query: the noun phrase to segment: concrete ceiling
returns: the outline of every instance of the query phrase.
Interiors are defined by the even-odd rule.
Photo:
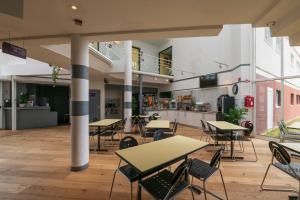
[[[216,0],[155,0],[149,1],[133,0],[129,1],[119,0],[108,1],[104,0],[53,0],[49,1],[33,0],[23,0],[24,8],[22,14],[18,13],[14,16],[5,13],[11,13],[0,10],[0,39],[7,39],[10,31],[10,37],[28,40],[36,39],[35,42],[40,44],[53,43],[51,44],[68,43],[70,34],[82,34],[88,37],[92,41],[104,41],[132,39],[152,39],[176,37],[206,36],[217,35],[224,24],[242,24],[249,23],[258,26],[265,26],[269,23],[274,21],[272,29],[274,36],[281,36],[286,35],[291,37],[292,44],[300,44],[300,1],[296,0],[228,0],[224,1]],[[76,18],[83,20],[83,26],[75,25],[73,20]],[[71,10],[70,5],[76,5],[79,10]],[[22,0],[13,0],[17,2],[22,2]]]

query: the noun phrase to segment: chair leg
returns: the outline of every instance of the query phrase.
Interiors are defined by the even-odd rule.
[[[221,170],[219,169],[220,174],[223,186],[226,198],[226,200],[228,200],[228,197],[226,188],[225,184]]]
[[[252,145],[255,156],[255,162],[258,160],[256,151],[253,141],[251,140]]]
[[[133,186],[131,181],[130,185],[131,193],[131,200],[133,200]]]
[[[265,190],[265,188],[263,186],[264,183],[268,172],[270,168],[271,164],[269,164],[267,169],[264,175],[263,182],[262,180],[261,186],[261,190]]]
[[[206,190],[205,181],[203,181],[203,188],[205,200],[207,200]]]
[[[111,187],[109,196],[109,200],[111,200],[111,197],[114,184],[116,174],[118,170],[117,168],[114,173]]]
[[[192,196],[192,200],[194,200],[194,196],[193,189],[192,188],[188,189],[190,190]]]

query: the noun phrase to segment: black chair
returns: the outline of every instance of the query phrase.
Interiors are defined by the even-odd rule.
[[[204,137],[203,132],[206,136],[206,141],[208,141],[209,135],[209,130],[205,125],[204,121],[202,120],[200,120],[203,133],[202,133],[200,137],[200,140],[202,140],[203,135]]]
[[[145,141],[148,137],[149,140],[149,138],[153,138],[154,135],[156,131],[146,131],[142,123],[140,121],[138,124],[138,129],[141,139],[141,143],[145,143]]]
[[[252,140],[252,134],[254,127],[253,123],[249,121],[245,121],[240,125],[242,126],[246,128],[247,128],[247,130],[242,132],[243,133],[238,133],[233,135],[234,140],[240,142],[241,144],[242,151],[244,152],[244,146],[243,142],[251,142],[255,157],[255,160],[248,160],[248,162],[256,162],[258,160],[257,155],[254,144]]]
[[[125,133],[125,125],[127,121],[127,118],[126,118],[122,120],[121,121],[121,122],[117,124],[117,131],[120,141],[122,138],[122,133]]]
[[[95,139],[95,138],[98,134],[98,132],[96,128],[94,127],[89,127],[89,146],[92,146],[93,144],[93,149],[95,153],[97,148],[97,143]]]
[[[111,198],[111,197],[113,189],[116,173],[119,172],[123,174],[130,182],[131,190],[131,200],[133,199],[133,190],[132,183],[138,180],[138,179],[140,175],[138,171],[130,165],[126,164],[122,166],[121,165],[122,160],[120,159],[118,166],[114,173],[111,187],[109,197],[110,200]],[[136,146],[138,145],[138,143],[136,139],[130,136],[126,136],[121,140],[119,145],[119,149],[124,149]]]
[[[300,164],[296,163],[291,163],[291,158],[289,154],[285,149],[283,146],[278,143],[271,141],[269,143],[269,148],[272,153],[272,159],[270,164],[269,164],[264,176],[263,180],[261,184],[261,188],[262,190],[273,191],[293,192],[297,192],[296,190],[292,189],[280,189],[270,188],[264,187],[264,183],[266,179],[269,170],[271,166],[273,166],[285,173],[289,175],[297,180],[299,184],[298,199],[300,199]]]
[[[168,130],[163,129],[164,131],[164,138],[166,138],[170,137],[175,136],[177,131],[178,125],[178,124],[175,119],[172,129],[166,129]]]
[[[220,169],[220,165],[222,154],[223,149],[221,147],[220,149],[216,151],[211,160],[209,164],[201,160],[195,158],[192,160],[192,164],[190,168],[189,173],[191,176],[196,178],[201,181],[203,181],[203,188],[200,187],[204,192],[205,199],[207,199],[207,194],[205,193],[208,193],[215,197],[219,199],[223,199],[216,195],[206,189],[206,185],[205,184],[208,179],[218,171],[219,171],[221,178],[226,198],[228,200],[227,192],[222,173]],[[193,182],[193,177],[192,179],[192,184]]]
[[[166,169],[150,177],[145,179],[140,182],[140,186],[146,190],[154,199],[163,200],[173,199],[181,192],[186,189],[190,189],[192,195],[192,199],[194,199],[194,195],[190,184],[189,178],[190,177],[186,176],[189,170],[191,164],[191,160],[187,160],[185,163],[185,161],[180,164],[173,173],[170,171]]]
[[[212,125],[207,124],[208,130],[209,130],[208,135],[214,142],[214,146],[217,146],[215,145],[219,143],[217,142],[220,142],[224,143],[225,147],[227,147],[227,142],[231,141],[231,139],[230,135],[224,134],[222,133],[218,133],[217,130],[213,130],[211,126]]]
[[[297,143],[300,139],[300,133],[294,132],[289,131],[284,121],[280,121],[282,122],[278,122],[278,126],[280,131],[280,142],[285,142],[287,140],[292,141],[296,141]]]

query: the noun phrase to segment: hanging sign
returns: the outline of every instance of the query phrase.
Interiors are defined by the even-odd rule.
[[[2,45],[2,52],[5,53],[21,58],[26,59],[26,56],[27,50],[23,48],[12,44],[7,42],[3,42]]]

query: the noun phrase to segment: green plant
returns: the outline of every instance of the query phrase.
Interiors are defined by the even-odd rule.
[[[61,68],[57,66],[52,66],[52,80],[54,83],[53,87],[54,85],[54,88],[57,81],[59,74],[59,73],[61,70]]]
[[[224,115],[225,121],[235,124],[239,124],[240,120],[244,119],[244,117],[247,113],[247,110],[244,108],[239,108],[235,107],[235,108],[230,109],[228,113],[224,113]]]
[[[19,98],[19,103],[22,104],[26,104],[28,100],[28,95],[24,93],[20,93]]]

